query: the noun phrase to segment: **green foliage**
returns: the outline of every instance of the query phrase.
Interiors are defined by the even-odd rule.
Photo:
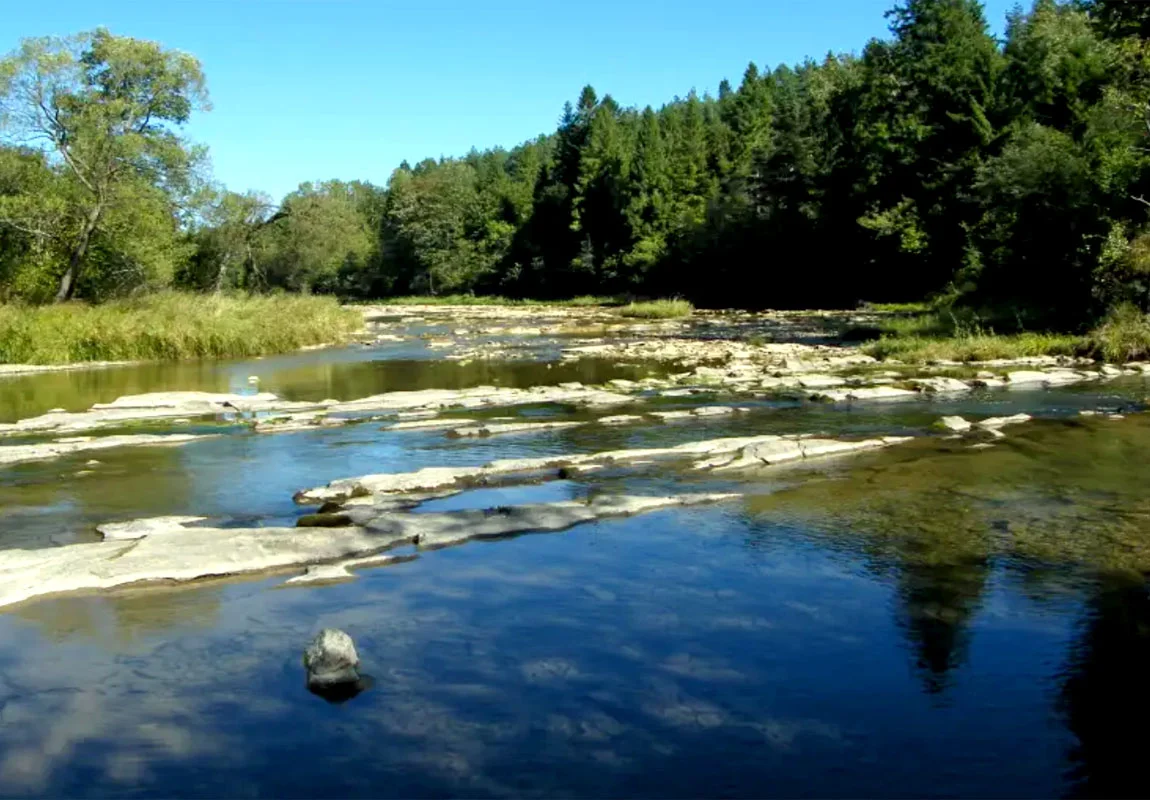
[[[1136,360],[1144,360],[1150,357],[1150,317],[1140,309],[1130,304],[1123,304],[1112,309],[1103,320],[1102,324],[1091,333],[1088,339],[1091,353],[1108,362],[1122,362]]]
[[[286,290],[365,298],[399,295],[559,299],[583,295],[679,297],[700,305],[854,307],[863,299],[899,304],[944,296],[956,315],[969,308],[1009,308],[1007,329],[1087,330],[1117,303],[1150,309],[1150,52],[1146,4],[1096,0],[1038,0],[1009,16],[1004,41],[994,40],[977,0],[899,0],[888,16],[891,34],[848,54],[763,70],[751,63],[737,88],[724,79],[716,96],[690,92],[657,108],[626,108],[587,85],[566,105],[555,131],[518,146],[400,165],[385,187],[335,181],[304,185],[277,204],[257,193],[230,193],[199,178],[202,154],[177,135],[191,110],[207,102],[199,64],[190,56],[100,30],[71,39],[30,39],[0,64],[0,300],[44,301],[77,293],[94,301],[170,285],[209,292]],[[966,352],[1042,349],[1035,333],[1003,345],[976,322],[966,329],[907,331],[874,348],[910,348],[910,339],[956,335]],[[114,166],[97,174],[90,163]]]
[[[694,307],[690,302],[680,299],[664,299],[654,301],[629,303],[618,311],[621,316],[632,318],[651,319],[666,319],[686,317],[693,313]]]
[[[306,346],[343,340],[363,324],[359,313],[343,309],[331,298],[280,295],[258,296],[205,295],[167,292],[92,306],[76,302],[40,307],[0,304],[0,363],[60,364],[86,361],[240,357],[287,352]]]
[[[8,180],[8,191],[0,194],[0,226],[25,237],[30,257],[17,265],[18,271],[39,270],[46,276],[26,284],[32,299],[39,299],[34,288],[50,279],[59,281],[54,297],[63,301],[78,292],[94,298],[169,280],[183,254],[178,244],[178,204],[193,190],[203,153],[186,145],[176,134],[193,110],[207,103],[200,63],[187,54],[163,49],[156,43],[116,36],[100,29],[72,38],[25,39],[17,51],[0,61],[0,148],[4,148],[4,170],[19,169],[30,181]]]

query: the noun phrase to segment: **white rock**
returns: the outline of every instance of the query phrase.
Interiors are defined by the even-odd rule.
[[[155,534],[162,534],[176,530],[184,529],[187,525],[205,521],[207,517],[195,516],[162,516],[158,517],[137,519],[125,522],[113,523],[105,523],[98,525],[96,529],[102,536],[105,541],[134,540]]]
[[[330,565],[314,565],[307,567],[305,573],[291,578],[285,581],[285,585],[306,585],[322,583],[329,583],[354,579],[355,575],[348,570],[343,564],[334,564]]]
[[[1024,423],[1033,419],[1029,414],[1022,413],[1006,417],[992,417],[981,420],[974,423],[975,426],[987,430],[996,430],[1006,426]]]
[[[734,408],[726,406],[702,406],[691,410],[691,414],[698,417],[722,416],[731,414],[735,412]]]
[[[672,411],[657,411],[649,412],[649,415],[662,419],[664,421],[668,421],[691,418],[695,416],[690,410],[674,410]]]
[[[961,380],[947,377],[935,377],[931,378],[919,378],[913,382],[924,391],[931,393],[945,394],[966,392],[970,390],[970,386]]]
[[[815,374],[817,375],[802,375],[798,376],[797,381],[800,386],[805,389],[817,389],[832,388],[843,386],[846,382],[845,380],[836,376]]]
[[[847,389],[827,390],[814,395],[815,399],[824,398],[835,402],[854,401],[889,400],[909,399],[919,396],[916,391],[887,386],[875,386]]]
[[[613,415],[599,418],[596,422],[599,424],[611,426],[624,425],[642,421],[644,417],[636,415]]]
[[[968,431],[974,426],[971,422],[960,416],[944,416],[938,421],[938,425],[947,430],[960,433]]]
[[[543,421],[541,422],[505,422],[478,423],[473,425],[453,429],[448,432],[448,436],[462,437],[491,436],[504,434],[538,432],[548,430],[576,427],[586,423],[574,421]]]
[[[1043,372],[1027,370],[1016,370],[1008,373],[1006,377],[1009,383],[1013,386],[1025,386],[1044,385],[1048,379],[1047,373]]]

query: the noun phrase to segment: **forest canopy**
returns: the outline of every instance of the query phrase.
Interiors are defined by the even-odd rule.
[[[183,136],[190,113],[208,105],[204,74],[194,56],[100,30],[66,39],[29,39],[0,63],[0,301],[96,300],[172,286],[208,292],[286,290],[365,298],[401,294],[468,293],[547,298],[594,294],[685,297],[699,304],[767,307],[830,306],[937,298],[1067,327],[1086,324],[1118,304],[1150,305],[1150,5],[1109,0],[1041,1],[1010,14],[1002,41],[995,39],[976,0],[905,0],[889,12],[890,37],[863,43],[862,51],[763,70],[750,63],[737,86],[723,79],[715,95],[690,92],[657,108],[628,108],[589,86],[563,108],[556,130],[516,146],[400,165],[385,186],[337,181],[303,184],[279,203],[257,192],[236,193],[211,181],[204,152]]]

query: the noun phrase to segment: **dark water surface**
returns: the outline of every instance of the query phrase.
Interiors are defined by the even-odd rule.
[[[914,433],[922,441],[856,459],[762,474],[741,485],[669,470],[467,492],[420,508],[438,511],[577,497],[593,491],[647,493],[737,488],[743,500],[423,553],[413,562],[362,571],[354,583],[284,588],[283,575],[47,599],[0,612],[0,794],[24,796],[696,797],[1019,797],[1143,795],[1150,691],[1150,495],[1150,420],[1137,412],[1121,420],[1077,417],[1078,409],[1139,404],[1148,387],[1133,380],[1061,392],[989,393],[946,402],[837,407],[764,400],[739,417],[613,429],[594,427],[485,440],[449,440],[439,432],[383,433],[378,423],[268,436],[237,430],[183,447],[99,452],[100,465],[85,471],[86,456],[0,470],[0,547],[32,547],[91,540],[98,521],[190,512],[262,525],[289,524],[303,511],[291,502],[292,491],[348,475],[485,461],[498,457],[661,445],[726,435],[773,432]],[[352,397],[401,388],[600,381],[647,372],[593,362],[549,368],[536,362],[463,365],[368,350],[341,350],[228,365],[183,365],[36,376],[0,382],[0,416],[10,420],[60,405],[79,409],[126,393],[177,388],[235,389],[259,373],[262,388],[295,398]],[[306,692],[299,654],[321,627],[342,627],[353,636],[373,687],[345,704],[332,705]],[[1008,414],[1022,409],[1041,417],[988,450],[974,450],[927,431],[941,413]]]

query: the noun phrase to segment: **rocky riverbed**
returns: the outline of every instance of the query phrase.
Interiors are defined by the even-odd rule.
[[[1142,467],[1149,439],[1146,366],[1057,359],[915,366],[874,360],[836,335],[869,319],[841,312],[707,313],[668,322],[634,322],[606,309],[381,307],[368,308],[360,343],[250,361],[118,366],[0,376],[0,702],[0,715],[23,724],[0,729],[0,794],[64,794],[145,786],[163,794],[194,774],[228,776],[228,787],[291,794],[255,761],[301,776],[282,754],[306,748],[336,758],[317,732],[398,794],[521,794],[499,752],[527,754],[566,786],[584,786],[593,761],[605,794],[625,794],[628,770],[669,771],[701,791],[683,767],[722,762],[756,779],[817,774],[796,765],[836,760],[860,788],[890,777],[866,746],[910,747],[901,729],[885,726],[894,708],[930,761],[965,775],[1010,758],[1006,740],[961,732],[972,708],[981,732],[1009,724],[1030,753],[1059,754],[1066,731],[1051,729],[1051,699],[1033,686],[1069,686],[1099,657],[1078,631],[1115,606],[1137,620],[1141,601],[1113,599],[1150,566]],[[322,628],[346,630],[372,673],[338,711],[308,693],[299,650]],[[934,785],[926,773],[902,775],[903,785],[924,793]],[[341,793],[356,794],[344,774],[318,769]],[[834,678],[830,665],[852,664],[850,681]],[[227,752],[192,745],[228,740]],[[364,749],[384,736],[389,754]]]

